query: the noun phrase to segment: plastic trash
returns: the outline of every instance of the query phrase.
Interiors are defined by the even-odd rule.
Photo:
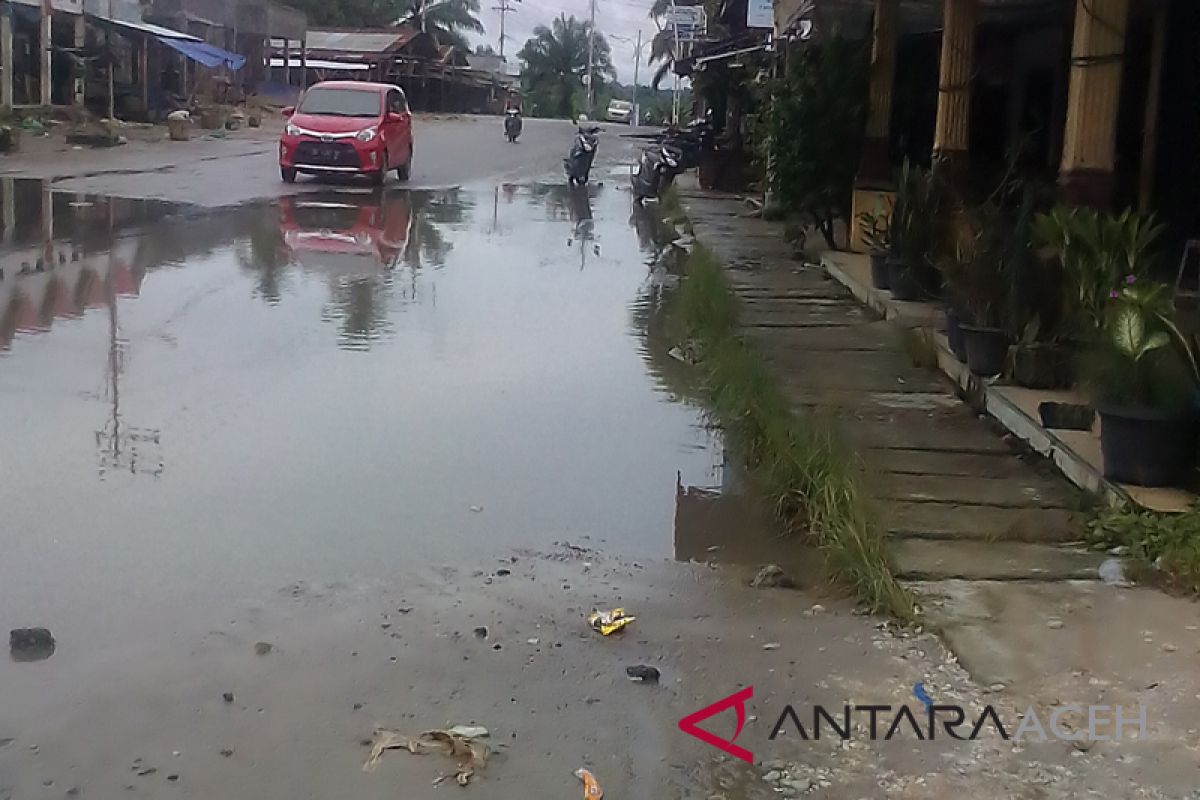
[[[633,622],[637,618],[626,614],[624,608],[618,608],[608,611],[595,611],[588,617],[588,621],[592,628],[603,635],[607,636],[622,629]]]
[[[575,771],[575,776],[583,783],[584,789],[583,800],[602,800],[603,796],[603,792],[597,780],[590,771],[585,768],[580,768]]]
[[[477,771],[485,767],[490,750],[487,745],[477,740],[488,735],[487,729],[479,726],[456,726],[446,730],[431,730],[414,737],[389,729],[377,729],[374,733],[370,755],[362,768],[364,772],[372,772],[388,749],[403,749],[415,755],[439,753],[450,757],[456,761],[455,781],[461,786],[466,786]],[[434,782],[439,783],[448,776],[443,777]]]

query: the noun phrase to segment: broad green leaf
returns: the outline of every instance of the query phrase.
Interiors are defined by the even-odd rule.
[[[1113,325],[1113,340],[1119,350],[1128,355],[1133,356],[1138,353],[1145,335],[1145,328],[1144,321],[1133,307],[1124,307],[1118,312]]]

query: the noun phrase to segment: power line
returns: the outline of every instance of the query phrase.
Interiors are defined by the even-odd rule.
[[[500,4],[492,8],[500,14],[499,56],[503,58],[506,36],[506,17],[508,13],[516,11],[516,8],[509,3],[514,2],[520,3],[523,0],[500,0]]]

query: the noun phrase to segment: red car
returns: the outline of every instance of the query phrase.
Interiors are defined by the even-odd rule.
[[[395,169],[400,180],[407,180],[411,171],[413,152],[412,116],[403,90],[395,85],[360,82],[329,81],[315,84],[306,91],[297,106],[285,108],[282,112],[288,120],[280,142],[279,161],[282,179],[289,183],[294,182],[298,173],[315,174],[367,175],[377,186],[382,184],[389,170]]]

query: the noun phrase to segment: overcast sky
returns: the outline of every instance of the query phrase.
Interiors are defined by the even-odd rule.
[[[649,41],[657,30],[648,15],[652,0],[596,0],[596,29],[607,38],[613,53],[613,61],[621,83],[633,83],[635,40],[640,27],[644,43]],[[536,25],[550,25],[553,19],[561,13],[587,21],[590,14],[590,0],[508,0],[515,10],[507,14],[505,54],[512,59],[530,37]],[[483,37],[476,39],[497,49],[500,27],[500,14],[493,9],[500,4],[498,0],[480,0],[483,7],[480,17],[487,30]],[[655,70],[648,69],[645,60],[649,54],[649,45],[643,45],[639,83],[647,85]]]

